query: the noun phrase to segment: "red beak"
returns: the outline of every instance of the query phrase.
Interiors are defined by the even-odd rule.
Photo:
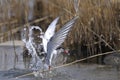
[[[64,53],[67,54],[68,54],[68,50],[65,50]]]

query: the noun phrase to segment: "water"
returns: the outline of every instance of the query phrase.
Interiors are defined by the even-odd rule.
[[[74,64],[70,66],[59,68],[55,70],[54,69],[52,73],[48,73],[47,71],[48,76],[44,77],[45,78],[38,77],[34,77],[34,75],[33,74],[18,78],[16,78],[16,77],[29,73],[33,72],[28,68],[29,66],[29,61],[31,60],[27,59],[24,59],[22,55],[23,49],[22,45],[21,47],[20,45],[15,47],[15,50],[17,55],[16,56],[18,57],[15,57],[14,48],[10,45],[6,45],[2,46],[4,45],[0,46],[0,64],[1,62],[0,67],[0,80],[120,80],[119,74],[120,76],[120,71],[116,71],[116,69],[114,67],[102,65],[92,64],[81,64],[83,63]]]

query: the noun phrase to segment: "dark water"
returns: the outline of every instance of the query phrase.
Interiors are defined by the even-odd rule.
[[[54,69],[52,73],[51,73],[47,76],[43,78],[39,77],[34,77],[33,75],[23,76],[25,77],[16,78],[16,77],[26,74],[33,72],[28,68],[29,64],[29,59],[24,59],[22,55],[23,49],[23,48],[19,46],[15,47],[15,50],[14,49],[13,47],[9,46],[0,46],[0,80],[120,80],[119,73],[120,75],[120,71],[116,71],[116,69],[115,68],[103,65],[91,64],[84,64],[78,63],[80,64],[74,64],[70,66],[59,68],[55,70]],[[15,52],[16,52],[17,56],[16,54],[17,57],[15,57]]]

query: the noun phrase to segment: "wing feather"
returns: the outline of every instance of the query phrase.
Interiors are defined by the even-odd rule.
[[[54,19],[47,29],[44,35],[44,37],[48,40],[54,35],[55,31],[56,25],[59,19],[59,17],[58,17]]]
[[[50,56],[53,51],[54,50],[58,48],[64,41],[67,36],[68,33],[75,22],[78,17],[74,17],[74,18],[67,22],[57,33],[53,35],[53,36],[49,41],[47,45],[47,57],[50,58]]]
[[[44,51],[47,52],[47,44],[51,37],[54,35],[55,31],[56,25],[59,19],[59,17],[55,18],[57,19],[54,19],[47,29],[44,35],[43,42]]]

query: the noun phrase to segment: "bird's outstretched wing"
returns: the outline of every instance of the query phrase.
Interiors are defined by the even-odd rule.
[[[54,35],[55,31],[56,25],[59,19],[59,17],[56,17],[58,18],[54,19],[47,29],[44,35],[43,39],[43,43],[44,51],[47,52],[47,44],[51,37]]]
[[[60,46],[64,41],[68,33],[75,22],[78,17],[77,15],[76,17],[75,17],[66,23],[58,32],[53,35],[53,36],[49,41],[47,45],[47,58],[50,58],[50,56],[53,51],[54,50]]]
[[[55,31],[56,25],[59,19],[59,17],[57,17],[57,19],[56,17],[48,27],[44,35],[44,37],[48,40],[54,35]]]

